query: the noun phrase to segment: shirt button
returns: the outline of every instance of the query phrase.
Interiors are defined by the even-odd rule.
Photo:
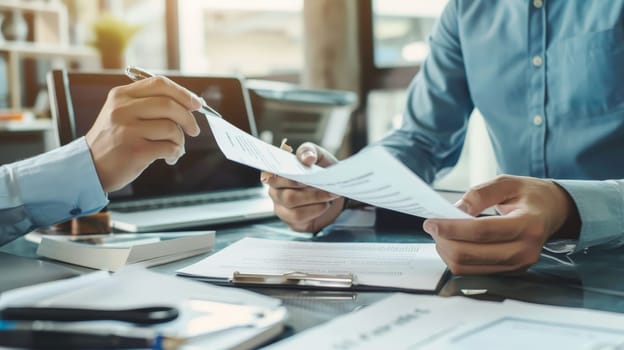
[[[74,216],[78,215],[82,213],[82,210],[79,208],[75,208],[70,211],[70,213],[73,217]]]
[[[535,126],[538,126],[542,125],[543,121],[543,120],[542,116],[538,115],[537,115],[533,118],[533,122]]]
[[[541,56],[537,55],[532,58],[532,63],[535,67],[539,67],[543,64],[543,60]]]
[[[534,7],[539,9],[543,7],[543,0],[534,0],[533,3]]]

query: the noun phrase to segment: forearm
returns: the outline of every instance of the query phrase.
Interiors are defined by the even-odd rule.
[[[100,183],[86,142],[81,138],[71,144],[33,158],[0,167],[0,244],[5,243],[35,228],[46,226],[78,216],[96,212],[107,204],[107,197]]]

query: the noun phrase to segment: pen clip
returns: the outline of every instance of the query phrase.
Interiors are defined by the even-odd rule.
[[[235,271],[231,279],[232,284],[251,284],[278,285],[316,287],[349,288],[353,286],[354,276],[351,274],[318,274],[298,272],[290,272],[282,274],[268,274],[242,273]]]
[[[131,79],[135,81],[136,81],[149,78],[156,76],[155,75],[149,72],[135,66],[130,65],[125,68],[125,75],[129,77]]]

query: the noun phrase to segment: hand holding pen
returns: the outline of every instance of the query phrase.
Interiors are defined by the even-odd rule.
[[[200,109],[204,103],[199,97],[172,81],[164,77],[155,77],[116,87],[109,92],[105,103],[94,125],[86,134],[86,141],[90,150],[96,170],[104,191],[108,192],[119,189],[136,178],[155,160],[163,159],[169,164],[174,164],[185,152],[185,134],[194,137],[198,135],[200,130],[192,111]]]

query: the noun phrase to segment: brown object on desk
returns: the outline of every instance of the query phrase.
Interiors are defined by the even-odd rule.
[[[72,235],[89,234],[104,234],[112,232],[112,228],[111,224],[110,215],[108,211],[106,211],[97,213],[76,218],[72,219],[71,233]]]
[[[110,216],[108,211],[101,212],[76,218],[68,221],[51,226],[49,229],[40,231],[47,234],[72,235],[93,234],[104,234],[111,233],[112,231]]]

